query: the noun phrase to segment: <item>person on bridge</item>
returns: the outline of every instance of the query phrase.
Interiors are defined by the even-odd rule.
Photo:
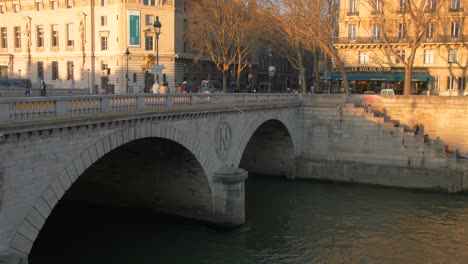
[[[46,85],[44,81],[42,81],[40,89],[40,92],[41,96],[46,96]]]
[[[419,131],[419,125],[417,124],[415,124],[413,128],[414,136],[418,135]]]
[[[160,93],[159,92],[160,87],[157,81],[153,84],[152,88],[152,92],[156,94],[156,93]]]
[[[449,145],[445,145],[445,146],[444,150],[446,154],[451,154],[454,152],[450,150],[448,146]]]

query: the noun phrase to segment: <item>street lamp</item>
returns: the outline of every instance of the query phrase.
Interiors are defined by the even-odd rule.
[[[156,42],[156,65],[159,65],[159,50],[158,43],[160,32],[162,26],[160,21],[159,20],[159,16],[156,16],[156,20],[154,21],[153,26],[155,32]],[[158,74],[157,80],[159,81],[159,76]]]
[[[18,70],[19,74],[19,78],[21,78],[21,69]]]
[[[270,51],[268,54],[269,59],[268,74],[268,82],[269,80],[268,84],[269,82],[268,89],[268,93],[271,93],[271,72],[270,68],[272,67],[271,62],[272,54]]]
[[[128,64],[129,56],[131,53],[130,54],[128,47],[125,53],[126,57],[126,91],[127,95],[129,90],[128,89],[129,78],[128,73]]]
[[[88,75],[88,88],[91,95],[92,93],[92,91],[90,85],[90,69],[87,69]]]

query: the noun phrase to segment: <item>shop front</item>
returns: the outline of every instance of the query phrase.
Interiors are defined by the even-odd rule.
[[[376,93],[379,93],[381,89],[394,89],[396,94],[403,94],[405,73],[401,68],[379,67],[354,67],[350,68],[346,68],[347,77],[351,93],[363,93],[367,91],[372,91]],[[422,90],[427,88],[428,81],[431,79],[427,69],[415,69],[412,74],[411,87],[411,94],[419,94]],[[332,72],[332,81],[340,83],[340,86],[344,86],[342,82],[342,77],[341,72]]]

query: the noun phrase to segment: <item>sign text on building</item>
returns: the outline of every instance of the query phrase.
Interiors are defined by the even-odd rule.
[[[351,70],[353,72],[391,72],[391,68],[389,67],[352,67]]]

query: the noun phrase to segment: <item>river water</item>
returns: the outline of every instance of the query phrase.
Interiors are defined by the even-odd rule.
[[[234,230],[220,230],[203,223],[175,218],[81,205],[68,202],[60,203],[47,222],[36,241],[30,256],[31,264],[45,263],[90,264],[104,263],[147,264],[165,263],[172,264],[251,264],[354,263],[468,263],[468,196],[421,192],[359,185],[337,184],[263,177],[250,177],[246,184],[246,224]]]

